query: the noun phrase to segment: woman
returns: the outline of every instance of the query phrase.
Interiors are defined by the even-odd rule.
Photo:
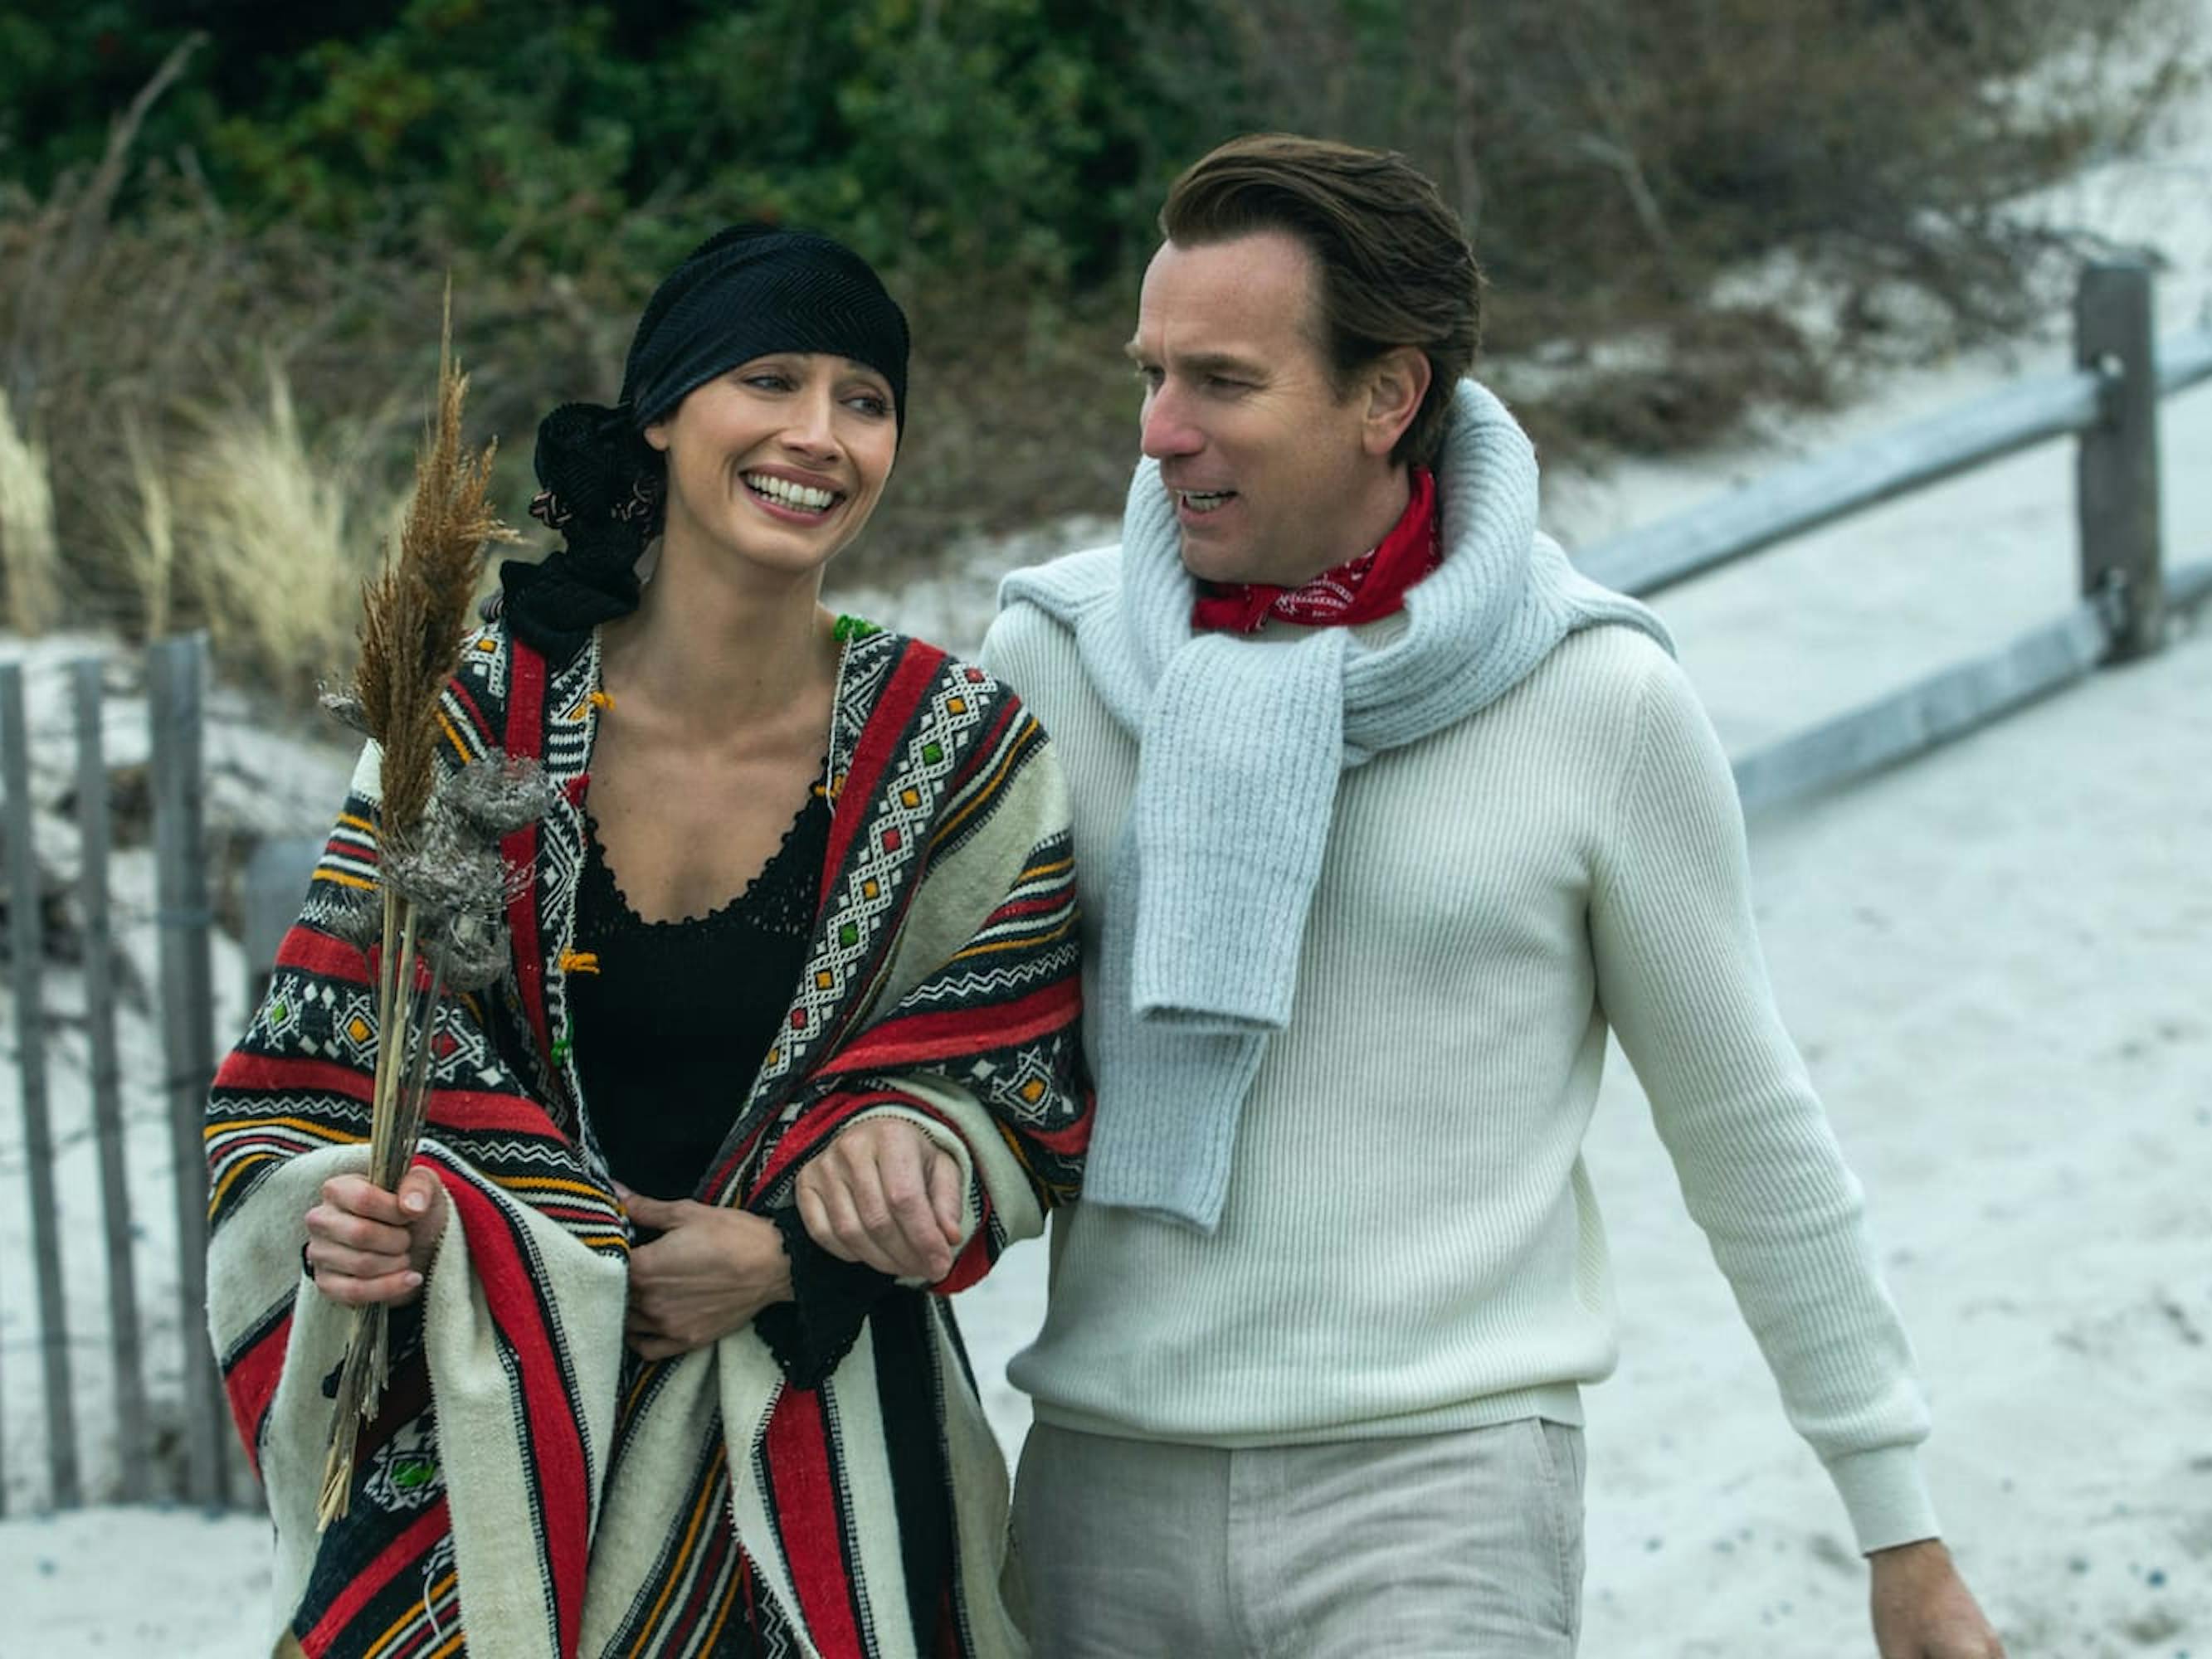
[[[276,1519],[279,1653],[428,1655],[1006,1654],[1022,1644],[1000,1600],[1006,1478],[941,1297],[973,1279],[1074,1188],[1090,1121],[1075,1042],[1077,960],[1064,793],[1037,726],[994,682],[928,647],[831,617],[818,603],[823,566],[866,525],[890,474],[905,413],[905,319],[864,262],[826,238],[750,226],[714,237],[663,282],[638,325],[617,408],[565,405],[540,427],[538,514],[566,542],[542,564],[504,567],[504,614],[468,642],[444,703],[452,765],[494,749],[538,757],[561,796],[546,818],[510,839],[512,975],[492,993],[441,1009],[430,1119],[416,1164],[393,1194],[362,1176],[374,1038],[368,964],[336,924],[374,875],[378,756],[368,754],[262,1009],[216,1079],[207,1133],[213,1182],[210,1316],[234,1412]],[[352,1305],[394,1308],[395,1378],[358,1449],[349,1511],[319,1536],[313,1523],[335,1367]],[[660,532],[651,580],[637,561]]]

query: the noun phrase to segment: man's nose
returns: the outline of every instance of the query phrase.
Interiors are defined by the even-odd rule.
[[[1152,392],[1146,401],[1140,425],[1141,450],[1147,458],[1162,459],[1195,453],[1203,445],[1203,435],[1188,417],[1183,399],[1172,386],[1164,385]]]

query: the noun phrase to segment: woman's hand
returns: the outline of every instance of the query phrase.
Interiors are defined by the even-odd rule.
[[[322,1183],[320,1201],[307,1212],[305,1257],[317,1290],[345,1305],[403,1304],[417,1298],[445,1224],[448,1200],[441,1183],[430,1170],[417,1165],[405,1172],[396,1192],[387,1192],[358,1174],[335,1176]]]
[[[800,1172],[795,1186],[797,1208],[808,1233],[824,1250],[845,1261],[860,1262],[894,1277],[935,1283],[950,1273],[962,1238],[963,1178],[958,1161],[911,1123],[894,1117],[866,1117],[843,1128]]]
[[[757,1215],[690,1201],[657,1200],[617,1187],[632,1221],[659,1231],[660,1236],[630,1253],[626,1334],[630,1346],[647,1360],[659,1360],[706,1346],[750,1322],[761,1309],[792,1297],[789,1260],[775,1224]]]

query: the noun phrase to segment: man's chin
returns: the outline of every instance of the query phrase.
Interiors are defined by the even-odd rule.
[[[1253,580],[1246,573],[1249,564],[1241,548],[1202,534],[1194,536],[1186,530],[1180,538],[1181,562],[1187,573],[1198,580],[1224,584],[1239,584]]]

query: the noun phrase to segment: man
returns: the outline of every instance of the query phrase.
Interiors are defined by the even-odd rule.
[[[1129,349],[1145,387],[1142,449],[1120,544],[1012,577],[984,655],[1052,731],[1073,789],[1090,1032],[1100,1096],[1085,1201],[1059,1218],[1047,1324],[1011,1370],[1036,1405],[1015,1504],[1017,1539],[1041,1651],[1052,1656],[1571,1655],[1582,1572],[1580,1392],[1614,1360],[1604,1237],[1579,1156],[1611,1028],[1644,1080],[1684,1187],[1779,1382],[1790,1417],[1830,1470],[1872,1568],[1875,1632],[1884,1659],[1983,1659],[2001,1650],[1939,1541],[1914,1455],[1928,1424],[1896,1315],[1872,1264],[1857,1194],[1772,1003],[1753,933],[1741,817],[1725,758],[1656,621],[1579,577],[1536,526],[1534,452],[1504,407],[1471,380],[1480,280],[1463,232],[1430,184],[1395,156],[1290,137],[1226,144],[1172,187]]]

